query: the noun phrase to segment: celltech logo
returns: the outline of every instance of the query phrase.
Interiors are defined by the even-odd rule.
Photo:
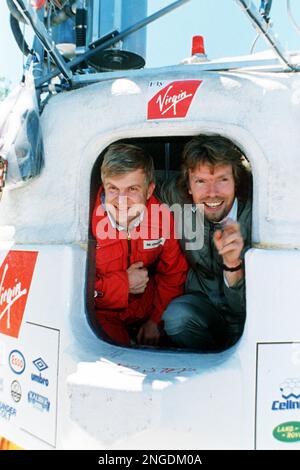
[[[288,378],[282,383],[281,383],[279,387],[282,399],[278,400],[274,400],[272,404],[272,411],[282,411],[300,409],[300,378]]]
[[[148,111],[147,118],[148,120],[157,119],[185,118],[187,114],[193,99],[199,87],[202,83],[202,80],[186,80],[182,81],[177,81],[171,82],[164,86],[164,82],[150,82],[149,89],[154,91],[158,89],[159,91],[152,97],[148,103]]]
[[[30,288],[38,252],[20,251],[10,251],[7,255],[0,267],[0,333],[17,338],[20,330]]]

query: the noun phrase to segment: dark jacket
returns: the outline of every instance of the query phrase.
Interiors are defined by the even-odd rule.
[[[202,248],[195,250],[191,250],[187,249],[186,243],[192,241],[186,239],[184,229],[181,242],[182,248],[185,253],[190,266],[185,287],[185,293],[195,293],[204,295],[208,297],[214,306],[221,310],[226,320],[230,323],[240,323],[244,321],[246,308],[245,301],[245,279],[241,279],[237,284],[232,287],[227,287],[224,278],[224,274],[222,266],[222,258],[218,253],[213,241],[213,234],[215,230],[220,228],[220,224],[213,224],[204,218],[204,227],[202,224],[203,236],[203,244]],[[183,212],[184,222],[193,223],[196,216],[196,211],[192,211],[191,202],[179,191],[177,179],[173,179],[168,182],[164,183],[159,193],[159,197],[170,206],[176,203],[187,204],[184,208]],[[240,225],[242,236],[244,240],[244,247],[242,253],[242,260],[245,253],[251,244],[251,213],[252,203],[250,195],[247,200],[238,200],[238,207],[237,220]],[[185,217],[187,211],[190,211],[190,217]]]

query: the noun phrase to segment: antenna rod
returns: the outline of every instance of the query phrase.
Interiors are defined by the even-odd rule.
[[[294,67],[286,56],[281,45],[277,39],[273,35],[269,30],[269,24],[264,20],[251,0],[235,0],[242,9],[251,20],[255,28],[259,30],[259,33],[262,33],[265,39],[268,44],[272,49],[280,60],[290,69],[294,71],[297,69]]]
[[[81,63],[87,60],[91,57],[98,52],[108,48],[128,36],[132,34],[146,26],[157,19],[165,15],[186,3],[191,0],[177,0],[171,4],[166,7],[136,23],[132,26],[126,29],[115,36],[96,47],[75,58],[68,63],[69,68],[72,69],[76,67]],[[60,70],[54,69],[50,73],[38,80],[37,79],[36,86],[38,87],[42,85],[56,76],[60,73]]]

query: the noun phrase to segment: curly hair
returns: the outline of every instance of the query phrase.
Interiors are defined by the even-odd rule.
[[[240,199],[244,200],[248,198],[252,187],[252,181],[250,164],[241,151],[232,141],[220,135],[200,135],[191,139],[185,146],[183,151],[181,173],[179,184],[181,191],[187,195],[189,188],[189,170],[194,171],[199,164],[207,164],[212,166],[219,165],[231,165],[232,167],[235,186],[236,196]]]

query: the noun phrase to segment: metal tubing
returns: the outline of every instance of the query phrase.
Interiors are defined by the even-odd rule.
[[[77,57],[69,62],[69,68],[72,69],[76,67],[81,63],[87,60],[91,57],[96,53],[110,47],[121,40],[137,31],[146,26],[157,19],[161,17],[190,1],[191,0],[177,0],[171,4],[166,7],[136,23],[132,26],[126,29],[114,37],[106,41],[94,49],[88,51],[83,54],[79,57]],[[46,82],[58,75],[60,71],[56,69],[50,73],[37,82],[36,86],[41,86]],[[13,0],[18,1],[20,0]]]
[[[187,65],[168,66],[161,69],[156,69],[158,73],[168,70],[175,72],[182,72],[184,68],[197,70],[198,73],[207,72],[222,72],[240,70],[257,70],[272,72],[280,72],[282,73],[287,72],[287,69],[283,69],[277,58],[271,59],[259,59],[232,61],[229,60],[225,62],[215,61],[217,62],[211,61],[203,63]],[[79,75],[74,75],[72,83],[74,88],[77,88],[91,84],[122,78],[129,78],[136,75],[137,71],[135,70],[126,70],[122,71],[117,71],[102,73]],[[294,71],[300,71],[300,67],[294,65]]]
[[[296,68],[291,64],[289,60],[286,56],[281,45],[278,40],[276,40],[272,33],[268,31],[268,23],[264,20],[251,0],[235,0],[238,4],[251,20],[255,28],[258,28],[259,32],[262,33],[264,38],[280,60],[291,70],[296,70]]]
[[[36,35],[59,69],[59,73],[62,73],[67,80],[71,80],[72,76],[72,72],[66,63],[56,47],[43,24],[39,19],[35,10],[31,7],[29,3],[25,6],[23,0],[12,0],[24,18],[32,27]]]

